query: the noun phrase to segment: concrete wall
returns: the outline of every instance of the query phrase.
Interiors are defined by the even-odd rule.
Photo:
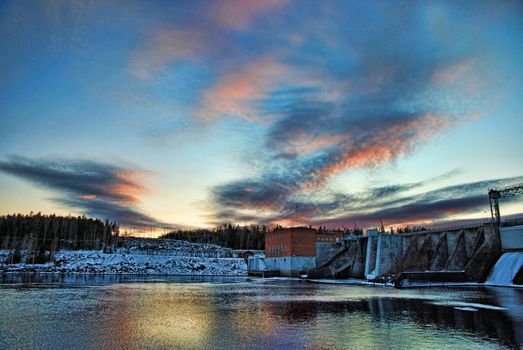
[[[268,270],[275,270],[280,271],[281,276],[297,276],[300,272],[309,270],[314,268],[316,264],[316,260],[315,257],[304,257],[297,256],[293,257],[269,257],[264,259],[266,266]]]
[[[396,235],[384,234],[379,235],[379,254],[377,254],[377,259],[376,266],[378,274],[384,275],[389,274],[395,272],[399,267],[399,262],[403,254],[402,244],[402,240],[400,236]]]
[[[482,281],[496,260],[500,252],[499,242],[496,231],[489,225],[480,225],[473,227],[467,227],[436,231],[426,231],[397,235],[392,235],[384,233],[370,233],[365,259],[365,277],[371,280],[385,275],[409,272],[420,272],[461,271],[467,280],[474,281]],[[523,230],[507,230],[507,243],[511,237],[511,247],[516,246],[521,238],[523,244]],[[522,232],[520,236],[516,232]]]
[[[369,277],[364,278],[374,278],[368,275],[372,275],[376,267],[376,257],[378,250],[378,232],[372,232],[368,234],[368,240],[366,248],[365,261],[365,268],[364,275]]]
[[[309,278],[364,278],[365,264],[365,257],[367,249],[367,237],[359,237],[348,240],[344,240],[342,249],[341,249],[325,263],[321,264],[317,264],[316,268],[309,271],[308,274]]]
[[[259,256],[250,256],[247,261],[248,269],[248,270],[259,271],[263,271],[267,270],[267,268],[263,257]]]
[[[501,246],[503,250],[523,250],[523,224],[518,226],[506,227],[501,227],[500,232]]]
[[[369,243],[367,246],[367,252],[365,266],[365,275],[367,279],[372,279],[377,277],[395,272],[398,268],[400,259],[403,255],[403,244],[404,238],[399,235],[394,235],[383,233],[375,233],[369,235]]]
[[[398,274],[403,272],[438,271],[463,271],[469,280],[481,280],[489,269],[499,253],[499,249],[495,232],[489,227],[478,226],[470,228],[459,228],[450,230],[432,231],[426,231],[397,235],[369,231],[363,257],[364,261],[364,278],[372,279],[392,274]],[[349,245],[345,252],[336,256],[325,264],[319,264],[317,269],[310,274],[316,278],[325,278],[329,276],[333,278],[342,278],[346,275],[353,277],[359,276],[357,258],[361,254],[357,248]]]
[[[316,241],[316,266],[320,266],[326,263],[330,259],[338,253],[343,247],[342,242],[338,243],[320,242]]]
[[[483,282],[501,253],[500,240],[497,230],[489,224],[479,225],[437,230],[423,231],[397,235],[392,235],[385,233],[369,232],[368,237],[364,237],[345,242],[345,247],[330,259],[323,263],[309,273],[310,278],[346,278],[351,277],[372,279],[393,274],[397,276],[402,273],[412,272],[441,275],[445,272],[460,272],[460,276],[467,281]],[[512,229],[503,227],[502,231],[506,247],[523,247],[523,225]]]
[[[291,257],[266,257],[265,260],[265,264],[268,270],[276,270],[280,271],[281,274],[284,275],[284,273],[290,274],[291,268]]]
[[[316,265],[316,258],[314,257],[292,257],[291,260],[291,267],[292,267],[290,275],[295,276],[296,276],[303,272],[307,272],[309,270],[313,269]]]

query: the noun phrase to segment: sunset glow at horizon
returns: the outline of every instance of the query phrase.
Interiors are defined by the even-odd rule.
[[[0,10],[0,214],[36,212],[93,216],[118,222],[122,227],[143,232],[176,228],[213,227],[226,223],[295,226],[362,227],[407,225],[438,225],[490,218],[488,189],[523,182],[523,3],[519,1],[462,3],[449,1],[398,2],[247,0],[129,2],[22,1],[2,1]],[[502,216],[523,215],[523,196],[501,200]]]

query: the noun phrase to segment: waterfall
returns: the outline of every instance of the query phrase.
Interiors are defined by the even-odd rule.
[[[523,265],[523,252],[507,252],[509,253],[504,253],[496,263],[489,276],[485,283],[490,285],[507,286],[513,285],[513,280],[520,269]]]

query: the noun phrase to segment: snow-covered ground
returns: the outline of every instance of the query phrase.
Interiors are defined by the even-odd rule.
[[[247,275],[247,266],[242,258],[230,258],[231,254],[230,249],[210,244],[194,244],[182,241],[166,240],[160,240],[164,242],[154,242],[163,245],[161,249],[150,244],[142,245],[140,240],[126,248],[120,248],[114,253],[108,254],[95,250],[65,250],[57,252],[54,262],[43,264],[5,264],[6,259],[10,252],[5,250],[0,250],[0,272],[31,272],[90,273],[125,274],[190,275]]]
[[[233,257],[234,253],[232,249],[213,244],[199,243],[192,243],[185,241],[169,239],[157,239],[145,238],[123,237],[119,239],[124,248],[118,249],[127,253],[136,254],[150,254],[159,255],[182,256],[206,257],[223,258]]]

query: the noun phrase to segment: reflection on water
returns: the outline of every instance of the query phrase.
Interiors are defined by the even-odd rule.
[[[95,276],[75,275],[2,275],[0,289],[0,348],[64,348],[87,349],[114,348],[305,348],[309,349],[334,348],[395,348],[399,349],[442,348],[464,348],[469,349],[515,347],[523,345],[523,291],[505,288],[396,290],[388,288],[313,284],[301,281],[220,277],[191,277]]]

